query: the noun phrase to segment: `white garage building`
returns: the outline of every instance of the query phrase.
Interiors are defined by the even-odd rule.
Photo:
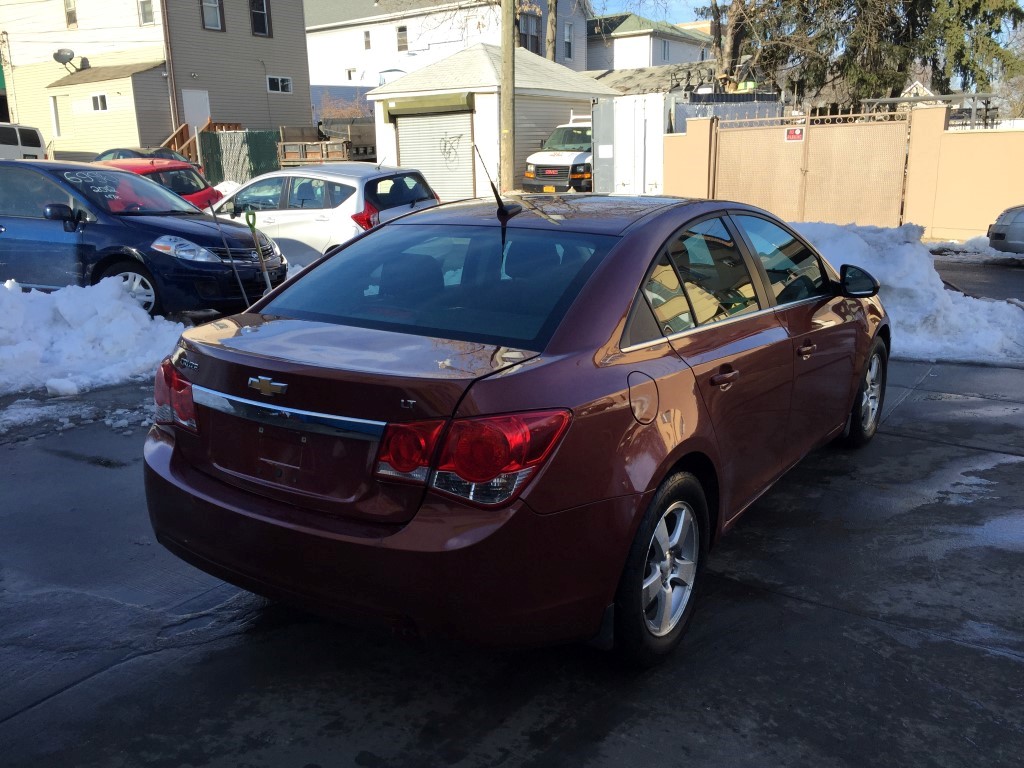
[[[371,91],[366,97],[375,103],[377,159],[386,164],[399,164],[420,169],[443,202],[490,194],[487,173],[497,182],[499,176],[501,47],[478,44]],[[517,187],[524,175],[526,157],[537,149],[555,126],[569,121],[571,114],[590,114],[594,99],[618,93],[584,75],[517,47],[515,61],[515,176]],[[486,174],[472,147],[475,143],[485,164]]]

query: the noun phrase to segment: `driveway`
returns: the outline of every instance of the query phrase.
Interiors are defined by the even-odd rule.
[[[681,651],[655,671],[622,670],[607,654],[585,646],[506,652],[437,645],[336,625],[241,592],[179,562],[154,543],[146,518],[141,481],[141,428],[133,418],[104,418],[104,413],[138,413],[138,386],[100,393],[97,421],[58,431],[59,424],[41,424],[0,447],[5,467],[0,519],[0,763],[11,768],[55,766],[323,766],[751,766],[1017,766],[1024,751],[1024,536],[1024,370],[895,362],[891,367],[885,420],[875,441],[859,453],[825,448],[809,457],[754,506],[711,556],[707,587]]]

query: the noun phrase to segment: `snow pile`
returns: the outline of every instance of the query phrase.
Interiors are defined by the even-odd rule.
[[[942,261],[958,263],[974,263],[978,264],[989,262],[1010,263],[1019,262],[1024,264],[1024,254],[1001,251],[990,247],[988,236],[978,236],[963,242],[953,241],[933,242],[927,244],[935,259]]]
[[[998,364],[1024,364],[1024,310],[1007,302],[973,298],[945,289],[934,267],[931,253],[921,241],[922,228],[911,224],[892,229],[824,224],[799,223],[793,225],[837,268],[846,262],[863,267],[878,279],[882,286],[880,296],[891,318],[893,334],[893,356],[902,359],[933,361],[980,362]]]
[[[25,292],[11,279],[0,288],[0,395],[43,388],[51,395],[73,395],[88,389],[122,382],[132,378],[152,376],[160,360],[171,351],[184,327],[160,318],[152,318],[125,292],[119,279],[109,278],[90,288],[71,286],[49,294],[36,291]]]

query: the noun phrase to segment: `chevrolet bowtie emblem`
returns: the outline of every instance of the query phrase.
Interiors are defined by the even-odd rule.
[[[253,389],[266,396],[270,396],[278,394],[285,394],[288,384],[273,381],[270,377],[262,376],[250,377],[248,380],[248,387]]]

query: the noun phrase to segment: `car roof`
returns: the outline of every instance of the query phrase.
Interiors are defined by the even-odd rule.
[[[64,171],[96,171],[99,163],[52,160],[18,159],[11,160],[0,160],[0,166],[21,167],[29,166],[51,174],[58,174]],[[112,168],[111,170],[121,170]]]
[[[618,235],[641,220],[672,208],[696,206],[709,201],[677,197],[588,194],[570,194],[566,195],[509,195],[502,197],[506,203],[522,205],[523,209],[506,219],[508,228],[552,229],[565,226],[566,231]],[[495,199],[491,197],[456,202],[422,210],[393,222],[397,225],[432,224],[457,225],[501,225]]]
[[[158,171],[179,170],[194,170],[190,163],[171,159],[145,157],[147,158],[129,158],[99,161],[96,164],[117,168],[139,174],[146,174]]]
[[[361,180],[403,172],[421,173],[415,168],[389,166],[357,161],[339,161],[327,163],[305,165],[285,168],[265,174],[258,178],[281,176],[294,176],[298,175],[326,179],[340,178]]]

